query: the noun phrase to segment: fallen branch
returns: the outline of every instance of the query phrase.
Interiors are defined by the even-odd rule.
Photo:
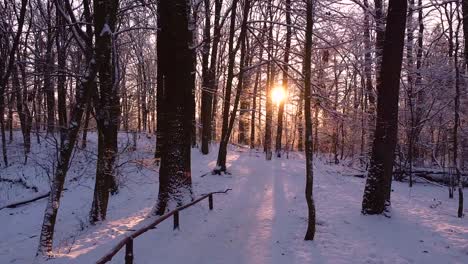
[[[12,203],[4,206],[0,207],[0,210],[7,208],[15,208],[29,203],[43,199],[48,197],[50,193],[50,190],[49,192],[30,198]],[[65,191],[68,189],[66,188],[63,190]]]
[[[433,181],[427,179],[419,176],[415,176],[418,178],[425,181],[427,183],[432,184],[439,187],[443,187],[444,188],[448,186],[446,186]]]
[[[49,193],[39,195],[35,197],[20,201],[15,202],[2,207],[0,207],[0,211],[1,210],[5,208],[15,208],[19,206],[27,204],[41,199],[45,198],[49,196],[50,192],[47,192]]]
[[[365,178],[365,174],[346,174],[343,176],[348,176],[361,178]]]

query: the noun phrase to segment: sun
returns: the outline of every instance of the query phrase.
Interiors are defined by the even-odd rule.
[[[271,93],[271,97],[273,102],[277,104],[279,104],[284,101],[286,97],[286,93],[284,88],[280,86],[273,88],[272,92]]]

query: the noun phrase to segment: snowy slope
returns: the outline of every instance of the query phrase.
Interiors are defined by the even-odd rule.
[[[381,216],[361,216],[360,211],[364,179],[342,176],[343,167],[328,165],[318,159],[315,163],[315,193],[318,224],[316,240],[312,242],[303,242],[306,225],[306,206],[304,196],[304,161],[302,155],[296,153],[289,159],[265,161],[262,154],[239,148],[232,148],[228,157],[232,175],[199,177],[215,166],[216,149],[208,156],[201,156],[197,150],[193,151],[192,171],[195,196],[211,191],[223,190],[228,187],[234,189],[226,195],[215,195],[214,200],[214,211],[208,211],[207,200],[180,213],[180,230],[174,232],[170,220],[143,235],[135,240],[135,263],[356,263],[468,263],[468,220],[456,218],[456,200],[450,200],[446,189],[431,185],[417,184],[411,189],[401,183],[394,183],[392,195],[392,219]],[[125,177],[124,186],[118,195],[111,197],[108,221],[95,226],[86,226],[86,219],[92,197],[92,173],[80,181],[68,183],[69,191],[64,193],[62,206],[59,213],[55,247],[58,257],[46,263],[92,263],[104,254],[123,237],[143,224],[148,213],[154,204],[157,193],[157,168],[147,161],[152,156],[153,140],[141,136],[136,153],[123,155],[126,161],[121,174]],[[31,263],[37,246],[39,230],[45,204],[43,200],[15,209],[4,209],[0,211],[0,220],[3,224],[0,233],[0,263]],[[111,263],[124,263],[122,251],[114,259]]]

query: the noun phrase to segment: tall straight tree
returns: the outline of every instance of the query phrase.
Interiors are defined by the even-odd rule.
[[[373,15],[375,20],[375,29],[376,33],[375,40],[375,63],[376,83],[381,82],[381,75],[382,56],[384,44],[385,32],[385,21],[383,0],[374,0],[374,6],[375,10]],[[366,138],[367,142],[367,153],[371,153],[373,144],[374,135],[376,127],[375,98],[374,91],[372,85],[371,79],[369,79],[370,73],[370,69],[365,69],[366,79],[365,83],[368,102],[367,114],[368,122],[367,120],[368,129],[368,133]],[[370,67],[370,60],[371,55],[368,51],[369,46],[365,43],[364,43],[366,50],[366,57],[365,59],[367,67]],[[364,6],[367,7],[368,3],[367,1],[364,1]],[[370,12],[367,9],[366,13]],[[365,36],[367,39],[367,32]],[[365,42],[368,41],[365,38]],[[366,155],[367,158],[370,155]]]
[[[269,18],[265,19],[270,21],[268,37],[268,45],[267,49],[268,55],[267,80],[266,85],[265,119],[264,144],[264,151],[266,156],[266,160],[271,160],[272,156],[271,143],[272,145],[272,128],[273,108],[273,104],[271,96],[271,92],[275,81],[275,66],[273,60],[274,59],[273,54],[273,25],[273,1],[269,0],[267,8],[268,10],[266,15]]]
[[[27,96],[26,71],[24,65],[18,65],[18,67],[15,67],[13,71],[13,86],[16,91],[16,101],[18,114],[20,121],[21,131],[22,131],[24,147],[25,163],[27,162],[28,154],[30,153],[31,143],[30,134],[32,127],[32,118],[31,113],[28,107],[27,100]],[[23,89],[22,91],[20,87],[19,72],[17,68],[19,67],[22,74],[22,79]]]
[[[390,201],[390,193],[394,159],[394,154],[397,142],[398,112],[399,91],[405,32],[407,0],[390,0],[389,4],[382,59],[380,70],[379,78],[377,78],[377,113],[376,128],[372,148],[370,166],[364,192],[362,211],[363,214],[382,214]]]
[[[234,39],[236,28],[236,20],[237,8],[238,0],[233,0],[232,5],[231,11],[230,30],[228,42],[228,69],[226,85],[224,97],[223,113],[222,118],[223,124],[222,122],[221,140],[218,152],[217,166],[213,172],[219,174],[226,171],[226,166],[227,146],[229,139],[230,135],[228,134],[229,118],[229,113],[231,100],[231,96],[234,76],[235,59],[236,55],[239,45],[236,47],[234,47]]]
[[[375,57],[376,61],[375,64],[376,78],[376,82],[380,82],[381,65],[383,57],[383,53],[385,36],[385,22],[384,9],[383,0],[374,0],[374,5],[375,11],[374,15],[376,30],[375,28],[376,33],[375,44]],[[370,129],[375,129],[374,127]]]
[[[259,92],[258,90],[261,82],[262,65],[259,65],[256,70],[256,74],[255,81],[253,89],[252,104],[251,114],[250,127],[250,149],[254,149],[256,144],[255,139],[256,141],[256,127],[255,123],[257,115],[259,121],[261,120],[259,112],[257,109],[257,99]],[[266,31],[266,25],[264,22],[262,29],[260,38],[260,42],[262,44],[265,37]],[[260,61],[264,60],[263,59],[264,46],[260,44],[258,55]],[[262,98],[258,98],[259,102]]]
[[[211,27],[210,4],[210,0],[204,0],[205,18],[205,23],[203,33],[202,56],[202,88],[200,115],[202,127],[201,140],[201,153],[205,155],[209,153],[209,142],[211,131],[209,131],[211,122],[212,91],[208,90],[209,78],[208,74],[209,66],[210,39],[211,37],[210,33]]]
[[[407,83],[406,86],[407,102],[407,106],[409,109],[409,118],[407,126],[408,148],[407,153],[408,161],[409,187],[412,187],[413,183],[412,170],[413,172],[413,160],[414,138],[415,125],[414,110],[414,86],[413,77],[414,73],[413,60],[413,30],[414,32],[413,24],[414,0],[409,0],[408,12],[406,26],[407,26],[406,55]]]
[[[467,69],[468,67],[468,0],[462,0],[462,15],[464,42],[464,64]]]
[[[163,131],[166,123],[164,119],[165,115],[163,115],[163,95],[164,79],[163,71],[162,67],[157,66],[156,93],[156,105],[157,111],[156,116],[157,120],[156,129],[156,142],[155,153],[154,157],[158,164],[161,158],[162,152],[162,147],[164,140],[164,135]],[[165,47],[165,43],[164,39],[162,35],[162,30],[158,30],[157,34],[156,53],[158,65],[162,65],[163,61],[167,60],[166,56],[168,55],[163,52],[168,48]],[[160,9],[158,5],[158,10]],[[160,12],[158,12],[158,16]]]
[[[242,145],[247,145],[249,137],[248,136],[248,115],[250,111],[251,113],[250,106],[250,97],[251,91],[246,91],[241,95],[240,102],[238,124],[238,143]],[[243,67],[249,68],[252,64],[253,58],[253,50],[251,47],[251,41],[249,41],[248,35],[245,39],[245,43],[242,44],[244,45],[241,49],[241,53],[244,46],[247,53],[245,55],[245,59]],[[246,90],[250,88],[251,82],[251,70],[243,75],[243,82],[242,87]]]
[[[375,97],[373,85],[372,80],[372,61],[371,44],[370,21],[369,17],[371,16],[368,1],[364,0],[363,2],[364,8],[364,34],[365,62],[364,66],[365,82],[365,89],[367,97],[368,104],[367,109],[367,122],[369,130],[368,138],[364,137],[362,138],[367,140],[368,142],[372,142],[372,138],[375,127]],[[380,62],[381,48],[377,47],[376,56]],[[380,45],[380,33],[378,30],[377,37],[377,45]],[[376,9],[376,20],[378,19],[377,15],[379,14],[378,9]],[[378,6],[379,0],[376,0],[376,6]],[[377,27],[381,24],[377,23]],[[367,153],[365,156],[368,157]],[[367,149],[370,150],[370,148]]]
[[[161,97],[158,101],[158,110],[166,124],[162,127],[158,128],[164,139],[161,146],[161,164],[159,173],[160,181],[158,199],[155,214],[162,215],[169,208],[180,204],[191,195],[191,144],[192,122],[193,92],[192,71],[194,60],[190,46],[192,39],[192,32],[189,24],[190,18],[190,1],[182,0],[167,1],[159,0],[158,5],[157,21],[159,26],[158,39],[158,73],[162,75],[158,81],[158,91]]]
[[[314,0],[306,0],[306,24],[305,41],[304,64],[304,97],[305,131],[305,145],[306,167],[306,179],[305,196],[308,208],[308,218],[306,234],[304,240],[313,240],[315,235],[315,206],[313,196],[313,150],[312,127],[311,102],[311,91],[312,63],[311,64],[312,56],[312,47],[313,25]]]
[[[454,58],[455,80],[455,86],[454,109],[453,144],[453,165],[456,171],[458,186],[458,195],[459,201],[457,214],[459,218],[463,217],[463,199],[464,201],[463,192],[463,182],[460,169],[459,162],[460,164],[459,155],[459,140],[460,118],[460,101],[461,93],[460,89],[461,83],[461,79],[458,59],[459,43],[459,31],[461,24],[460,14],[459,9],[459,1],[456,5],[456,10],[457,18],[458,22],[455,34],[455,54]]]
[[[60,15],[60,11],[56,11],[56,22],[57,26],[55,40],[56,41],[57,59],[58,68],[57,69],[57,95],[58,122],[60,130],[61,138],[61,143],[63,143],[63,138],[66,131],[67,118],[66,97],[66,71],[65,73],[67,54],[67,45],[66,26],[64,18]],[[60,6],[63,10],[63,3],[59,3]]]
[[[288,88],[288,79],[289,65],[288,67],[289,62],[292,30],[291,27],[291,0],[285,0],[286,25],[286,38],[284,56],[283,76],[282,85],[285,90]],[[279,103],[278,116],[278,120],[276,138],[275,150],[277,157],[281,157],[282,144],[283,126],[283,119],[285,103],[285,100],[283,100]]]
[[[49,136],[53,134],[55,130],[55,92],[53,78],[54,50],[53,50],[55,25],[52,24],[52,1],[45,1],[45,11],[42,3],[38,4],[38,9],[46,21],[46,45],[44,57],[44,61],[45,63],[43,73],[44,77],[43,88],[46,98],[47,112],[47,135]]]
[[[212,131],[213,109],[213,97],[217,89],[217,84],[216,71],[218,55],[218,50],[221,34],[221,27],[220,23],[221,17],[222,0],[215,0],[214,7],[214,15],[213,36],[209,37],[209,29],[210,21],[209,13],[204,15],[208,17],[205,22],[203,56],[202,67],[207,67],[206,72],[203,73],[201,112],[202,132],[201,139],[202,137],[201,150],[202,154],[208,154],[209,150],[209,144],[211,140]],[[208,60],[209,44],[209,40],[212,40],[210,63],[208,68],[208,61],[203,60]],[[210,11],[206,4],[210,5],[208,0],[205,0],[205,10]]]
[[[119,1],[115,0],[94,0],[94,21],[95,51],[98,70],[98,91],[94,91],[93,100],[98,131],[98,158],[96,168],[96,176],[94,193],[94,197],[90,214],[90,222],[93,223],[100,221],[105,220],[109,196],[109,192],[115,192],[117,187],[116,185],[114,167],[117,151],[117,137],[120,120],[119,119],[120,115],[119,92],[115,69],[117,60],[116,51],[113,47],[113,32],[115,31]]]

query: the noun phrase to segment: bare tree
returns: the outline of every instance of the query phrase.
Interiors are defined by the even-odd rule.
[[[314,0],[306,0],[306,25],[304,55],[304,96],[305,140],[306,172],[306,179],[305,196],[308,208],[308,218],[306,234],[304,240],[313,240],[315,236],[315,206],[313,196],[313,151],[312,128],[311,103],[311,75],[312,67],[311,69],[312,51],[313,23],[314,7]]]
[[[390,0],[385,33],[385,40],[383,48],[382,61],[379,77],[377,81],[377,114],[376,129],[374,137],[369,171],[364,192],[362,211],[363,214],[381,214],[389,204],[390,200],[390,192],[397,137],[398,117],[399,86],[403,53],[407,4],[406,0]]]
[[[158,72],[162,81],[158,83],[163,86],[158,88],[162,100],[158,101],[158,111],[161,111],[160,115],[167,123],[162,127],[158,127],[164,139],[161,146],[161,165],[159,173],[160,177],[158,200],[155,213],[161,216],[167,209],[181,204],[191,196],[191,147],[192,117],[193,83],[191,79],[193,60],[191,53],[192,33],[189,25],[190,17],[190,6],[186,0],[178,0],[174,1],[158,1],[158,23],[160,32],[158,34]]]

